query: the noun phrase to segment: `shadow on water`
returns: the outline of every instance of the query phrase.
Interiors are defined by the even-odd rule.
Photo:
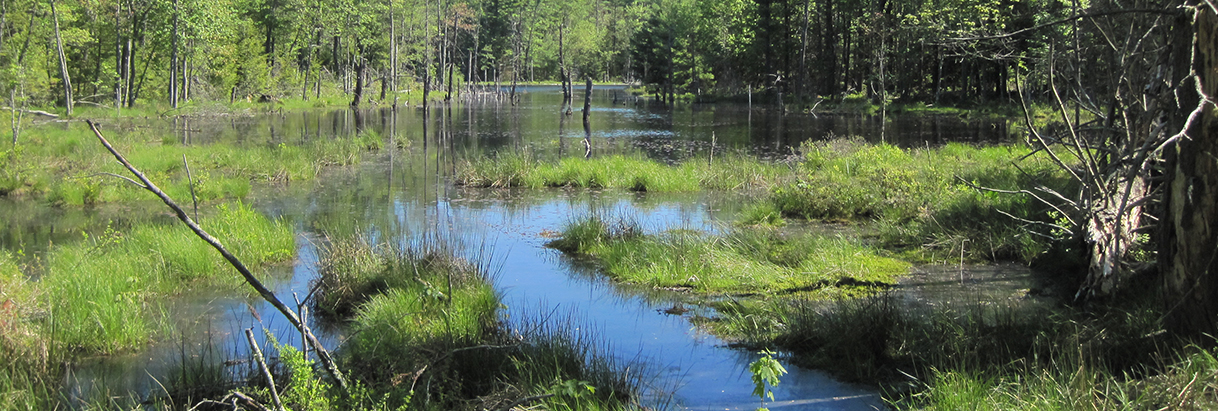
[[[584,156],[583,132],[560,113],[561,97],[556,90],[523,88],[519,106],[494,101],[433,109],[311,111],[240,117],[179,119],[128,125],[129,133],[165,130],[180,144],[278,145],[349,137],[362,130],[378,132],[387,144],[356,167],[326,170],[315,182],[284,187],[256,187],[250,198],[265,214],[288,221],[297,229],[297,259],[292,266],[274,268],[272,287],[284,299],[307,294],[316,269],[319,236],[361,233],[401,241],[430,233],[476,242],[492,250],[501,269],[493,281],[504,297],[510,322],[529,312],[563,311],[584,318],[620,360],[646,362],[661,371],[653,397],[671,396],[677,405],[691,409],[753,409],[759,406],[746,367],[757,355],[726,347],[724,342],[692,325],[687,317],[696,314],[669,310],[682,302],[682,295],[627,287],[606,281],[591,264],[543,247],[549,236],[579,214],[608,211],[631,214],[650,230],[677,227],[710,230],[731,219],[748,198],[724,193],[662,194],[588,190],[480,190],[456,188],[446,182],[462,154],[528,149],[545,158]],[[886,141],[905,146],[937,145],[949,141],[992,142],[1008,140],[1006,122],[965,123],[951,117],[899,117],[776,115],[731,104],[688,106],[675,110],[624,96],[622,88],[597,88],[587,130],[593,155],[642,152],[653,158],[674,161],[704,155],[714,141],[715,151],[734,150],[762,155],[788,153],[804,139],[857,134],[874,141],[884,129]],[[250,354],[239,338],[243,329],[267,327],[283,344],[298,345],[301,338],[266,304],[250,297],[198,292],[175,301],[170,309],[177,340],[154,344],[142,352],[83,361],[72,366],[64,394],[83,400],[102,393],[128,393],[135,398],[157,397],[184,358],[211,358],[235,377]],[[775,391],[776,401],[766,404],[772,409],[870,409],[882,405],[876,392],[835,381],[822,372],[792,367]],[[57,241],[60,230],[5,217],[6,226],[30,232],[38,242]],[[327,346],[337,347],[344,337],[342,327],[322,329]],[[100,224],[92,214],[67,229],[72,234]],[[32,241],[9,234],[4,245],[12,248]]]

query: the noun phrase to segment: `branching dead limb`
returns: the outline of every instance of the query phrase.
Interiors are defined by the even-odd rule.
[[[316,337],[291,309],[278,299],[273,292],[264,286],[242,262],[222,245],[219,240],[212,236],[204,230],[175,202],[121,155],[104,137],[100,132],[95,121],[87,120],[89,126],[104,147],[142,183],[142,187],[156,195],[198,236],[218,251],[242,276],[247,283],[258,292],[260,296],[283,314],[294,327],[306,329],[309,342],[314,348],[323,367],[345,392],[348,388],[346,380],[328,352]]]

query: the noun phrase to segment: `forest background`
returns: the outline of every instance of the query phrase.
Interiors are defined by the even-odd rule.
[[[139,102],[174,107],[189,101],[310,99],[340,93],[392,101],[391,92],[442,91],[452,96],[454,87],[479,83],[599,81],[650,84],[650,92],[666,99],[747,93],[749,89],[771,90],[808,101],[864,96],[878,103],[897,100],[944,104],[1010,101],[1015,68],[1027,69],[1031,92],[1046,90],[1046,70],[1036,71],[1054,52],[1054,44],[1077,44],[1071,24],[1058,24],[1039,30],[1024,30],[1104,6],[1056,0],[643,0],[471,0],[1,0],[0,5],[0,88],[13,106],[57,106],[69,111],[73,105],[134,107]],[[969,40],[1013,31],[1019,34],[984,42]],[[381,92],[362,94],[366,86]]]

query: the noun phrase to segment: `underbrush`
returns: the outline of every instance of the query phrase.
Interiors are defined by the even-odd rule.
[[[704,189],[720,190],[769,188],[779,183],[790,171],[783,165],[752,160],[741,156],[724,156],[711,163],[703,161],[690,161],[671,166],[638,156],[616,155],[589,159],[570,157],[551,163],[540,161],[527,152],[502,152],[490,157],[481,157],[464,161],[457,170],[455,181],[466,186],[503,188],[508,187],[540,188],[545,187],[615,188],[637,191],[664,192],[689,192]]]
[[[850,294],[858,289],[889,285],[909,269],[906,263],[884,256],[878,251],[850,240],[806,234],[788,234],[766,227],[737,227],[720,236],[691,230],[673,229],[647,235],[638,224],[624,219],[613,220],[594,214],[566,224],[559,239],[552,241],[548,246],[565,252],[595,257],[609,276],[618,281],[660,288],[686,289],[701,293],[728,294],[771,293],[799,293],[826,298]]]

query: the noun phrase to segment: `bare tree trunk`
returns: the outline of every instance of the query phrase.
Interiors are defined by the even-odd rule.
[[[559,26],[558,53],[559,57],[560,81],[562,86],[563,100],[563,105],[568,107],[571,103],[572,97],[570,78],[566,64],[564,47],[565,23]]]
[[[398,47],[396,29],[396,25],[394,5],[394,1],[390,0],[389,11],[390,17],[390,47],[391,51],[390,60],[390,71],[389,76],[391,83],[392,91],[397,94],[397,77],[398,55]],[[382,92],[382,101],[384,98],[384,92]]]
[[[1167,193],[1164,197],[1166,214],[1160,223],[1162,228],[1159,257],[1168,312],[1166,318],[1168,328],[1187,335],[1214,335],[1218,330],[1218,160],[1218,120],[1215,116],[1216,108],[1212,103],[1206,103],[1196,122],[1188,130],[1188,138],[1179,139],[1175,146],[1168,148]],[[1218,74],[1212,69],[1218,66],[1218,18],[1210,8],[1203,5],[1195,8],[1196,57],[1191,66],[1200,78],[1198,86],[1206,96],[1218,96]]]
[[[63,84],[64,90],[66,110],[67,115],[71,117],[73,110],[73,103],[72,88],[70,78],[67,67],[66,57],[63,48],[63,44],[60,31],[58,16],[54,0],[51,0],[50,2],[54,23],[55,35],[57,52]]]
[[[7,29],[7,10],[8,0],[0,0],[0,52],[3,52],[4,48],[4,35]]]
[[[356,76],[352,102],[350,104],[351,108],[358,110],[362,101],[364,88],[366,69],[366,60],[361,57],[356,57],[359,61],[356,66],[355,73]]]
[[[178,0],[173,0],[173,6],[174,12],[172,28],[171,43],[170,73],[169,78],[169,99],[172,107],[176,109],[178,106],[177,81],[177,76],[179,68],[179,52],[178,48],[179,38],[179,4]]]

